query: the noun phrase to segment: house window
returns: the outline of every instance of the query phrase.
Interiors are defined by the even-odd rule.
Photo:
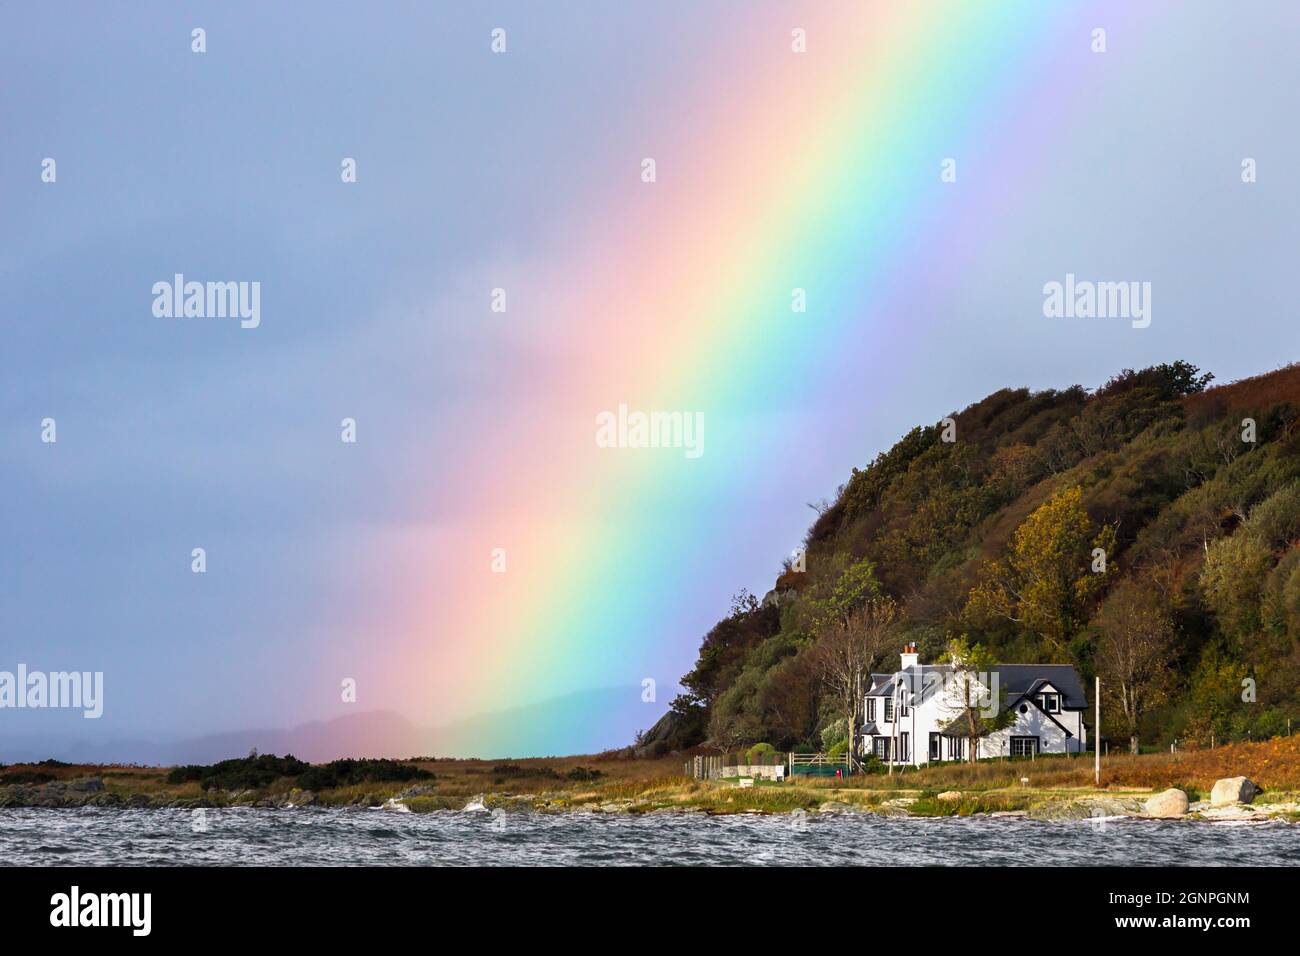
[[[910,710],[907,700],[904,698],[899,701],[899,711],[900,717],[905,717],[909,716]]]
[[[876,698],[868,698],[866,704],[866,719],[872,723],[876,720]]]
[[[1027,736],[1012,736],[1010,739],[1010,756],[1031,756],[1037,753],[1039,749],[1039,738]]]
[[[889,697],[884,699],[884,722],[889,723],[893,722],[893,699]]]
[[[1049,713],[1060,713],[1060,695],[1056,693],[1045,693],[1040,696],[1040,701],[1043,710]]]
[[[963,760],[965,757],[965,738],[955,737],[950,737],[948,740],[948,759],[953,760]]]
[[[901,732],[899,735],[899,760],[904,761],[911,761],[911,756],[909,742],[909,736],[908,732]]]
[[[942,739],[941,734],[932,731],[929,736],[929,759],[933,761],[941,760],[942,756],[941,743]]]
[[[873,738],[873,751],[876,757],[888,761],[890,739],[886,737],[880,737]]]

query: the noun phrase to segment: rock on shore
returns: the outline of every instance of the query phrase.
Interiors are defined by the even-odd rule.
[[[1077,820],[1112,817],[1135,816],[1142,811],[1142,805],[1139,800],[1132,798],[1101,796],[1099,797],[1082,797],[1067,799],[1049,799],[1031,809],[1028,814],[1031,818],[1045,820]]]
[[[1189,801],[1186,793],[1179,789],[1171,788],[1148,799],[1145,804],[1145,812],[1148,817],[1162,819],[1183,817],[1188,811]]]
[[[1212,807],[1220,807],[1238,804],[1250,804],[1261,790],[1255,783],[1245,776],[1236,777],[1220,779],[1215,783],[1210,796],[1210,803]]]

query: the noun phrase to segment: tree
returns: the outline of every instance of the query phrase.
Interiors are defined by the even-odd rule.
[[[862,559],[847,565],[834,579],[834,584],[822,589],[812,602],[812,630],[816,635],[829,629],[846,626],[851,615],[880,593],[880,587],[875,575],[874,565],[870,560]]]
[[[1190,680],[1189,701],[1192,715],[1187,726],[1187,735],[1213,745],[1216,739],[1222,742],[1230,732],[1234,722],[1233,718],[1241,713],[1243,681],[1250,675],[1246,664],[1232,658],[1216,645],[1207,648]]]
[[[819,676],[836,706],[836,710],[847,722],[849,744],[852,753],[858,716],[868,689],[872,669],[892,645],[896,629],[901,617],[898,607],[891,598],[872,598],[823,630],[814,651]]]
[[[1082,505],[1082,489],[1076,486],[1055,495],[1029,515],[1016,530],[1006,558],[985,564],[978,585],[971,590],[967,608],[969,613],[1005,618],[1043,637],[1061,656],[1068,652],[1068,644],[1087,619],[1089,608],[1114,571],[1115,531],[1109,525],[1097,532]]]
[[[1117,689],[1132,754],[1139,753],[1139,731],[1141,719],[1150,707],[1162,700],[1168,691],[1170,668],[1176,656],[1175,627],[1168,613],[1154,593],[1137,582],[1129,581],[1116,588],[1103,604],[1094,622],[1102,633],[1094,652],[1099,674]]]
[[[995,685],[996,660],[987,649],[978,644],[971,645],[964,635],[949,641],[943,658],[952,668],[940,692],[940,710],[946,714],[948,720],[959,723],[966,741],[967,761],[973,764],[977,758],[978,741],[987,734],[1006,728],[1014,721],[1015,713],[1001,709],[1000,691]]]
[[[1233,535],[1218,540],[1208,546],[1200,580],[1206,603],[1215,613],[1222,631],[1240,647],[1261,629],[1261,601],[1264,585],[1271,570],[1273,561],[1271,552],[1242,529]]]

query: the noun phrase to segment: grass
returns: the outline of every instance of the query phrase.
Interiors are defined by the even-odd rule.
[[[1300,790],[1300,736],[1275,738],[1269,741],[1231,744],[1214,749],[1144,754],[1113,753],[1102,758],[1101,788],[1105,789],[1160,790],[1175,786],[1207,795],[1217,778],[1246,775],[1267,791],[1278,790],[1289,791]],[[873,789],[989,790],[1019,788],[1021,777],[1030,779],[1028,786],[1035,789],[1094,789],[1093,757],[1089,754],[1070,757],[1062,755],[1041,756],[1033,760],[983,760],[974,764],[948,763],[885,775],[856,776],[846,781],[808,780],[806,787],[837,787],[855,785]]]
[[[892,775],[872,774],[841,779],[804,777],[782,783],[759,781],[743,789],[733,782],[695,780],[683,775],[684,755],[649,760],[627,759],[612,754],[495,761],[418,758],[399,763],[434,775],[412,774],[410,780],[360,781],[317,791],[317,801],[327,806],[378,805],[416,785],[418,795],[403,798],[413,811],[459,810],[472,798],[482,796],[489,807],[529,806],[543,811],[606,809],[637,813],[689,808],[707,813],[780,812],[815,809],[832,802],[870,810],[899,797],[915,798],[908,812],[929,817],[1026,809],[1037,803],[1098,793],[1138,796],[1175,785],[1188,791],[1190,799],[1205,798],[1217,778],[1245,774],[1265,789],[1257,803],[1293,802],[1300,789],[1300,736],[1176,754],[1112,755],[1103,759],[1102,788],[1094,788],[1092,757],[1040,757],[1035,760],[995,760],[912,769]],[[11,786],[38,786],[38,781],[69,782],[96,776],[116,802],[150,801],[155,805],[189,805],[201,800],[216,806],[255,804],[264,800],[303,802],[298,776],[280,777],[248,790],[205,790],[198,779],[168,782],[169,769],[129,766],[65,765],[44,763],[0,768],[0,805]],[[961,800],[938,801],[936,794],[950,789],[962,792]]]
[[[1035,796],[1027,793],[983,793],[963,796],[959,799],[939,800],[935,794],[922,794],[907,810],[912,815],[929,817],[944,816],[967,816],[975,814],[1028,810],[1036,801]]]

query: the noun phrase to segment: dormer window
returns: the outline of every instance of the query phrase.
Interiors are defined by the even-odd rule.
[[[870,722],[874,722],[876,719],[876,698],[868,698],[866,702],[866,719]]]
[[[1061,701],[1059,693],[1045,693],[1039,696],[1039,704],[1046,713],[1059,713],[1061,709]]]
[[[905,717],[909,716],[910,710],[907,700],[904,698],[899,701],[899,711],[900,717]]]

